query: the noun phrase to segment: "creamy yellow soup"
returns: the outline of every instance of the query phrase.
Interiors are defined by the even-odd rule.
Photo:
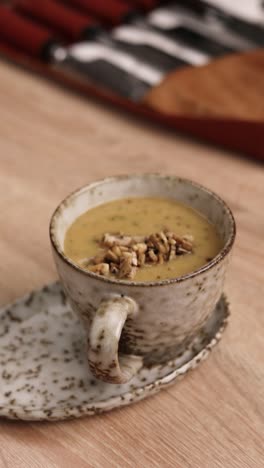
[[[64,252],[70,259],[83,268],[83,261],[98,254],[99,247],[98,242],[105,233],[116,233],[121,232],[126,235],[137,236],[146,236],[167,229],[181,236],[189,235],[193,236],[193,250],[190,254],[178,256],[174,259],[168,262],[138,268],[134,281],[152,281],[178,277],[194,271],[211,260],[222,249],[222,244],[215,227],[203,215],[186,205],[173,200],[158,198],[125,198],[103,204],[89,210],[76,219],[66,232],[64,244]]]

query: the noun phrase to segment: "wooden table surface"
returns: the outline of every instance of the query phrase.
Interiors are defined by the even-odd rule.
[[[49,249],[48,224],[53,209],[67,193],[87,182],[112,174],[157,171],[187,177],[206,185],[224,197],[234,211],[238,226],[238,235],[232,264],[226,286],[226,291],[232,307],[232,319],[224,338],[205,363],[179,383],[153,397],[134,405],[99,416],[58,423],[32,423],[0,421],[0,467],[17,468],[89,467],[102,468],[115,467],[238,468],[264,467],[264,316],[263,312],[264,220],[263,208],[264,192],[264,171],[262,166],[234,154],[210,147],[130,118],[92,101],[87,101],[3,62],[0,66],[1,83],[0,88],[1,117],[0,134],[0,301],[2,305],[57,278]]]

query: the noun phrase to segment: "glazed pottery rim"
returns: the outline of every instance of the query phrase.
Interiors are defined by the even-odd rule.
[[[49,226],[49,234],[51,243],[56,252],[63,261],[77,271],[86,276],[107,283],[118,285],[144,287],[164,286],[181,282],[195,277],[209,270],[224,259],[233,247],[236,235],[236,223],[232,211],[224,200],[214,192],[200,184],[189,179],[172,175],[168,175],[160,173],[138,173],[132,174],[111,176],[88,183],[73,191],[64,198],[58,205],[52,214]],[[56,223],[58,218],[61,213],[68,205],[71,200],[78,196],[81,192],[95,188],[108,182],[137,178],[145,178],[149,178],[166,179],[181,183],[186,183],[208,194],[221,204],[229,218],[231,222],[231,231],[225,244],[218,254],[209,262],[202,266],[198,269],[184,275],[174,278],[170,278],[158,281],[137,281],[119,280],[99,275],[88,270],[84,270],[71,260],[60,247],[56,237]]]

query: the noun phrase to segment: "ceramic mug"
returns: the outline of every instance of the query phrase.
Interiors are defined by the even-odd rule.
[[[74,192],[61,202],[52,217],[50,225],[50,235],[52,248],[57,270],[66,294],[74,311],[80,316],[87,334],[87,351],[90,368],[95,377],[107,382],[119,384],[129,381],[144,363],[160,363],[176,357],[203,327],[220,298],[235,236],[235,221],[229,208],[216,194],[193,182],[178,177],[155,174],[136,175],[112,177],[92,183]],[[106,202],[125,197],[160,197],[178,200],[196,209],[215,225],[224,245],[219,254],[208,263],[195,271],[177,278],[151,282],[140,282],[112,279],[82,269],[64,254],[64,240],[67,230],[74,220],[89,209]]]

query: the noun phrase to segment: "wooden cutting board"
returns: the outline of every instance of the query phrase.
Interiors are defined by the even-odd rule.
[[[243,119],[249,121],[264,121],[264,50],[256,50],[250,53],[234,54],[216,60],[205,66],[194,68],[187,67],[169,74],[160,85],[152,89],[144,99],[144,103],[153,109],[169,114],[177,115],[182,114],[195,117],[217,117]]]

